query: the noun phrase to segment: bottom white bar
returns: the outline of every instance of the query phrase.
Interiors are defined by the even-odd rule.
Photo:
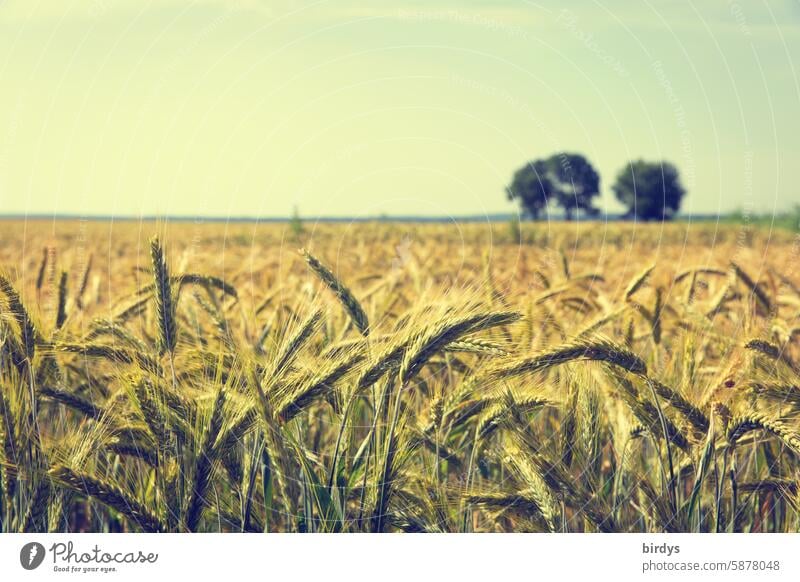
[[[684,580],[798,580],[800,559],[800,534],[708,534],[704,535],[580,534],[423,534],[368,535],[360,534],[272,534],[264,535],[242,534],[48,534],[44,535],[2,534],[0,540],[0,580],[86,579],[93,578],[120,581],[173,576],[236,580],[240,578],[342,581],[406,578],[411,575],[420,580],[534,580],[554,577],[626,580],[664,579],[668,577]]]

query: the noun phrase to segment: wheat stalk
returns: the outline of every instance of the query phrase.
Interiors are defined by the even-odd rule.
[[[770,300],[760,285],[755,282],[739,265],[732,261],[731,260],[730,267],[735,275],[745,286],[749,288],[751,292],[762,306],[768,314],[772,309],[771,301]]]
[[[214,455],[214,445],[222,427],[223,419],[223,408],[225,403],[226,395],[224,388],[219,388],[212,409],[209,425],[205,432],[200,450],[195,465],[185,517],[185,528],[189,531],[196,531],[203,509],[207,504],[206,496],[210,484],[214,462],[216,459]]]

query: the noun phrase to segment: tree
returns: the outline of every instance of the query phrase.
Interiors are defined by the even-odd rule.
[[[509,200],[518,199],[524,213],[532,218],[538,218],[540,214],[548,205],[550,197],[553,196],[553,188],[548,178],[544,160],[535,160],[525,165],[514,173],[511,184],[505,189]]]
[[[511,185],[506,189],[509,200],[519,199],[524,211],[534,219],[554,201],[564,209],[567,219],[572,219],[579,210],[594,217],[599,211],[592,204],[593,198],[599,194],[599,176],[589,161],[580,154],[559,153],[544,159],[532,161],[515,172]]]
[[[583,155],[562,153],[549,157],[548,164],[557,190],[556,194],[559,205],[564,209],[567,219],[571,220],[575,214],[581,211],[591,216],[597,215],[599,210],[593,206],[593,198],[599,195],[600,177],[591,164]]]
[[[303,222],[300,216],[297,206],[293,206],[293,213],[290,219],[289,224],[290,228],[295,239],[299,239],[304,232]]]
[[[643,160],[631,161],[628,166],[621,170],[612,189],[618,200],[628,208],[626,217],[647,220],[668,220],[674,217],[680,207],[681,202],[685,194],[685,190],[680,182],[679,173],[676,167],[668,162],[648,162]]]

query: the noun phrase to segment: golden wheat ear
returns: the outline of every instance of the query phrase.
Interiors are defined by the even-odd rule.
[[[152,237],[150,244],[150,250],[154,280],[154,295],[158,325],[158,339],[159,349],[161,353],[174,351],[177,340],[177,331],[175,307],[175,298],[173,294],[169,273],[162,245],[157,237]]]
[[[84,473],[78,472],[64,466],[54,466],[49,473],[50,477],[59,485],[80,494],[87,495],[96,499],[105,505],[119,512],[146,532],[157,532],[164,531],[165,527],[156,515],[140,501],[125,492],[115,484],[100,478],[96,478]]]
[[[625,301],[629,301],[646,283],[654,269],[656,265],[653,264],[642,271],[635,277],[629,283],[624,294]]]
[[[29,360],[33,359],[34,354],[37,341],[39,341],[39,335],[31,317],[28,311],[22,301],[19,294],[9,278],[6,274],[0,273],[0,292],[5,296],[8,309],[19,328],[19,334],[26,356]]]
[[[738,441],[746,434],[753,431],[762,430],[772,434],[777,437],[796,455],[800,455],[800,435],[796,432],[790,429],[783,421],[758,414],[738,416],[732,420],[729,425],[727,435],[727,439],[730,445],[735,446]]]
[[[370,330],[368,317],[362,306],[350,289],[340,281],[340,279],[318,259],[303,248],[300,252],[309,267],[334,294],[345,309],[356,327],[363,336],[369,335]]]
[[[646,363],[631,351],[605,339],[582,339],[559,346],[532,356],[517,359],[510,362],[498,365],[488,372],[487,377],[491,380],[500,380],[544,370],[575,361],[599,361],[608,363],[637,375],[645,375],[647,371]]]

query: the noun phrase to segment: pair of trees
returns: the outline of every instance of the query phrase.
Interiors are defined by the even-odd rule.
[[[515,172],[511,184],[505,189],[509,199],[519,201],[524,212],[532,218],[537,218],[550,207],[556,205],[560,206],[569,220],[582,213],[587,216],[596,216],[599,212],[592,200],[599,195],[600,177],[588,160],[580,154],[558,153],[547,158],[532,161]],[[626,217],[647,220],[664,220],[672,218],[677,212],[685,192],[680,182],[678,170],[669,162],[650,162],[639,160],[631,162],[620,171],[612,188],[618,200],[627,207]]]

